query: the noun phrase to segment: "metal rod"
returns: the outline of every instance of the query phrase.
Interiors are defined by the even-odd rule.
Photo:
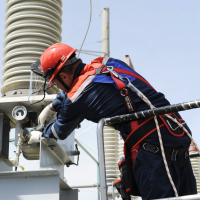
[[[113,200],[115,200],[114,185],[114,182],[112,182],[112,196]]]
[[[69,187],[73,188],[86,188],[97,187],[97,189],[100,185],[98,182],[97,184],[86,185],[72,186]],[[106,185],[108,186],[112,186],[111,182],[110,184]]]
[[[108,56],[109,58],[110,54],[109,39],[109,8],[105,7],[104,9],[103,7],[102,14],[102,52],[106,52],[101,54],[103,55],[101,56]]]
[[[100,179],[99,168],[99,163],[97,163],[97,173],[98,171],[97,176],[97,182],[100,183]]]
[[[200,194],[195,194],[197,195],[191,195],[178,197],[164,198],[158,200],[199,200],[200,198]],[[156,200],[155,198],[154,200]]]
[[[19,162],[19,157],[21,152],[20,152],[22,140],[24,140],[24,138],[25,137],[21,136],[20,132],[18,135],[19,138],[18,139],[16,151],[15,154],[16,152],[15,165],[15,171],[17,171],[17,169]]]
[[[162,107],[137,112],[129,114],[115,116],[110,118],[105,118],[105,124],[107,125],[111,125],[117,123],[121,123],[127,121],[137,120],[142,118],[146,118],[160,115],[170,113],[187,110],[196,108],[200,108],[200,100],[195,100],[197,101],[193,101],[176,104]]]
[[[100,185],[98,183],[97,188],[98,196],[98,200],[100,200],[100,196],[99,187]]]
[[[104,125],[105,123],[104,119],[101,119],[98,124],[97,127],[97,137],[98,153],[99,166],[100,176],[100,186],[101,196],[101,200],[107,200],[107,192],[106,175],[105,160],[104,147],[103,130]]]
[[[69,186],[72,188],[87,188],[98,187],[98,184],[93,184],[89,185],[83,185],[73,186]]]

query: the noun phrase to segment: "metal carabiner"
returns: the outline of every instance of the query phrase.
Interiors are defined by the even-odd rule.
[[[101,73],[109,73],[109,72],[113,74],[114,76],[122,81],[123,81],[123,79],[118,73],[114,71],[114,67],[112,66],[107,66],[107,71]]]

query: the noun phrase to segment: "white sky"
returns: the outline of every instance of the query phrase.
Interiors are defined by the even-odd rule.
[[[136,71],[149,81],[157,91],[164,93],[166,97],[172,104],[200,99],[199,88],[200,80],[199,78],[200,70],[199,66],[200,60],[199,52],[200,48],[200,26],[199,28],[200,16],[199,11],[200,5],[200,1],[196,0],[191,1],[187,0],[150,0],[128,0],[124,1],[108,0],[97,0],[92,2],[93,6],[92,18],[93,20],[83,49],[88,50],[101,51],[101,43],[95,43],[101,39],[101,17],[95,18],[100,14],[103,7],[110,7],[110,57],[117,58],[123,60],[125,55],[129,54]],[[90,7],[89,0],[82,0],[73,1],[63,0],[63,33],[62,31],[63,42],[75,48],[79,48],[85,35],[89,18],[89,13]],[[85,153],[81,151],[80,162],[80,167],[73,166],[66,169],[66,178],[69,184],[74,185],[91,184],[96,183],[96,165]],[[182,117],[185,119],[193,133],[194,138],[200,147],[199,133],[200,125],[200,109],[181,112]],[[97,158],[96,135],[96,126],[93,127],[76,138],[92,149],[93,151],[88,150]],[[4,31],[5,1],[1,0],[0,5],[0,42],[3,44],[4,40],[3,35]],[[79,200],[88,199],[97,199],[96,189],[83,189],[79,194]],[[80,130],[76,131],[76,135],[94,124],[84,121]],[[82,54],[80,56],[86,64],[89,62],[96,57]],[[32,163],[24,164],[25,170],[37,168],[37,161]],[[15,149],[11,143],[11,152],[10,157],[14,159],[14,154],[12,153]],[[3,46],[0,44],[0,52],[3,52]],[[21,159],[22,164],[28,161]],[[2,54],[0,54],[0,59],[3,60]]]

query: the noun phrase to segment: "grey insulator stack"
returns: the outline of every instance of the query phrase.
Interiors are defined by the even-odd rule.
[[[30,67],[33,62],[39,59],[44,50],[50,46],[55,43],[61,42],[62,38],[61,37],[62,27],[61,29],[62,19],[61,20],[62,12],[62,0],[6,0],[5,17],[5,24],[4,28],[5,30],[4,37],[3,66],[2,72],[3,76],[1,81],[3,85],[1,89],[1,93],[4,94],[10,91],[22,89],[29,89],[30,77]],[[54,87],[51,92],[53,93],[57,91]]]
[[[200,159],[199,155],[197,151],[191,151],[190,154],[190,159],[193,171],[196,181],[197,187],[197,191],[199,195],[200,193]]]
[[[119,172],[118,167],[118,132],[120,131],[116,131],[113,127],[109,126],[104,126],[104,131],[103,129],[104,135],[104,144],[105,156],[106,174],[106,180],[109,184],[117,180]],[[112,187],[108,187],[108,199],[112,199]],[[116,191],[115,192],[116,194]]]

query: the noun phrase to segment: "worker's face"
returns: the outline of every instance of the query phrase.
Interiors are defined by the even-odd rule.
[[[65,73],[62,73],[61,71],[60,76],[61,78],[65,84],[69,87],[71,87],[72,83],[72,81],[73,77],[70,77],[72,76]],[[58,88],[65,92],[69,92],[68,91],[55,77],[52,82],[57,85],[57,89]]]
[[[55,77],[52,82],[54,84],[56,84],[57,88],[61,89],[62,91],[67,92],[67,90]]]

